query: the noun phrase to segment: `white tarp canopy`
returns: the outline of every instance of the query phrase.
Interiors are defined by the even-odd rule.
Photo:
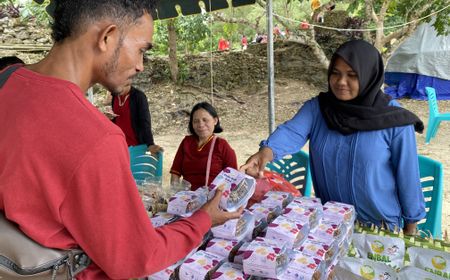
[[[396,72],[420,74],[447,80],[450,80],[450,35],[444,36],[438,36],[431,23],[425,23],[419,26],[412,36],[404,41],[393,54],[389,60],[386,68],[386,72]]]

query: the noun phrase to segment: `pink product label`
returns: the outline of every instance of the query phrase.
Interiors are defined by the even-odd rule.
[[[277,247],[272,247],[271,243],[267,243],[259,241],[252,241],[244,253],[243,258],[243,267],[246,274],[269,278],[277,278],[284,270],[288,260],[288,257],[282,249]]]
[[[197,251],[195,254],[185,260],[183,264],[181,265],[179,273],[180,280],[204,280],[208,272],[212,271],[222,260],[224,258],[215,254],[203,251]]]
[[[226,240],[218,238],[214,238],[208,242],[207,246],[205,250],[205,251],[227,258],[232,250],[238,243],[239,242],[235,241]]]
[[[222,280],[244,280],[248,278],[249,276],[244,273],[242,265],[237,264],[228,262],[225,262],[218,268],[216,272],[214,272],[211,278],[211,279]]]
[[[286,245],[291,248],[301,245],[300,244],[309,232],[309,226],[306,221],[303,225],[297,222],[282,216],[280,216],[271,223],[267,229],[266,238],[286,242]]]

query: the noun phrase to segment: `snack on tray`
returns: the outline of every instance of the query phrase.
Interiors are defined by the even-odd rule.
[[[403,239],[394,237],[382,236],[375,235],[369,234],[360,234],[356,233],[353,235],[353,239],[352,243],[359,257],[363,258],[367,258],[376,261],[385,263],[399,270],[404,265],[405,247],[405,243]]]
[[[169,200],[168,205],[167,212],[171,214],[176,214],[185,217],[191,216],[194,212],[198,210],[202,205],[206,203],[207,199],[203,191],[181,191],[173,195]]]
[[[255,217],[256,221],[264,220],[265,221],[269,224],[270,223],[277,217],[281,215],[282,211],[281,207],[277,206],[273,207],[268,207],[265,205],[260,204],[262,203],[254,203],[249,209],[249,211],[253,213]]]
[[[283,215],[284,216],[296,221],[304,222],[308,222],[308,225],[309,223],[311,229],[314,229],[318,224],[321,218],[320,214],[316,208],[308,207],[304,206],[293,201],[289,204],[288,204],[284,210]]]
[[[235,240],[240,241],[244,239],[250,241],[252,237],[252,233],[255,225],[255,218],[253,214],[248,211],[244,211],[240,218],[228,220],[228,221],[221,225],[211,228],[213,235],[217,238],[221,238],[231,240]]]
[[[304,280],[320,280],[324,277],[326,270],[325,263],[318,258],[307,255],[299,251],[294,250],[291,256],[291,260],[287,267],[286,271],[280,276],[280,279],[293,280],[303,279]]]
[[[228,262],[224,262],[213,274],[211,278],[213,280],[246,280],[250,278],[252,276],[247,275],[243,272],[243,268],[242,265]]]
[[[284,192],[276,191],[268,191],[264,196],[261,202],[261,204],[265,207],[272,207],[272,208],[277,206],[283,209],[291,202],[292,202],[293,198],[292,194]]]
[[[344,257],[339,261],[335,267],[333,272],[336,280],[363,279],[397,279],[397,274],[394,269],[387,265],[383,263],[377,262],[367,259]]]
[[[262,239],[259,238],[252,241],[247,247],[243,256],[243,269],[246,274],[268,278],[278,278],[285,270],[289,261],[289,257],[285,245],[281,246],[273,241],[272,240]]]
[[[151,219],[151,221],[154,228],[159,227],[173,222],[179,219],[181,217],[177,215],[164,212],[157,212]]]
[[[224,210],[232,212],[238,210],[241,206],[245,206],[255,191],[256,181],[254,178],[232,168],[227,167],[218,174],[209,187],[209,197],[211,198],[215,195],[215,190],[219,187],[224,187],[221,199],[219,205]]]
[[[215,254],[204,251],[198,251],[190,257],[186,259],[180,267],[179,272],[179,276],[180,280],[202,280],[206,279],[206,277],[210,278],[219,266],[224,258]]]
[[[414,280],[444,280],[445,278],[419,268],[411,266],[405,266],[397,273],[398,279],[399,280],[412,280],[411,276],[414,275]]]
[[[343,240],[347,233],[347,228],[344,223],[340,222],[335,222],[328,220],[321,220],[317,227],[313,230],[313,235],[318,238],[328,240],[335,240],[339,243]]]
[[[303,223],[295,221],[283,216],[279,216],[268,226],[267,231],[265,237],[269,239],[286,242],[289,249],[296,248],[300,246],[305,239],[309,232],[309,225],[307,222]]]
[[[242,244],[242,242],[227,240],[219,238],[212,238],[208,243],[206,247],[205,251],[224,257],[224,258],[229,260],[230,256],[234,255],[237,250]]]
[[[337,202],[333,201],[329,201],[323,205],[323,219],[330,220],[336,222],[341,220],[347,225],[354,223],[354,222],[356,218],[356,214],[355,209],[353,205]]]
[[[411,265],[424,270],[445,278],[448,279],[450,278],[450,253],[431,249],[427,249],[418,247],[410,247],[407,251],[409,255],[410,259],[410,265]]]
[[[331,264],[335,259],[337,255],[338,251],[337,242],[334,240],[327,240],[321,239],[313,235],[311,232],[306,239],[300,247],[299,250],[306,254],[317,257],[322,260],[324,260],[327,266],[331,265]]]

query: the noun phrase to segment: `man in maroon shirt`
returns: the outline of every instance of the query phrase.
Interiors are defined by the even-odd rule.
[[[219,196],[215,197],[190,217],[160,228],[153,228],[140,198],[129,167],[128,150],[123,132],[87,101],[84,95],[88,88],[99,82],[112,92],[120,93],[131,84],[132,77],[143,69],[143,54],[152,47],[153,21],[151,14],[154,2],[150,0],[57,0],[55,5],[52,35],[55,42],[47,56],[40,62],[17,69],[9,78],[0,90],[0,197],[0,211],[4,212],[6,218],[18,224],[21,230],[32,239],[46,247],[65,249],[79,247],[85,251],[93,263],[76,277],[78,279],[124,279],[141,277],[155,273],[176,262],[197,246],[211,226],[238,217],[241,213],[225,213],[218,209]]]

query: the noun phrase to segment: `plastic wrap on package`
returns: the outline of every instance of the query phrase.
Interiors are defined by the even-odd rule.
[[[286,207],[283,212],[283,216],[285,216],[293,220],[303,222],[308,222],[309,225],[311,230],[315,228],[318,224],[321,219],[321,212],[319,212],[316,208],[304,206],[293,201],[289,204]]]
[[[283,216],[279,216],[268,226],[267,231],[265,237],[269,239],[286,242],[289,249],[296,248],[300,246],[308,235],[309,231],[309,226],[308,222],[301,223],[290,219]]]
[[[240,241],[243,240],[249,241],[252,239],[252,235],[255,224],[255,218],[253,214],[248,211],[244,211],[240,218],[228,220],[228,221],[221,225],[211,228],[212,234],[213,232],[214,237],[219,238],[223,238],[223,239]]]
[[[291,202],[292,202],[294,197],[290,193],[277,191],[268,191],[264,196],[261,202],[261,204],[267,207],[277,207],[277,206],[283,209]]]
[[[209,279],[213,274],[222,262],[223,262],[224,258],[215,254],[200,250],[185,260],[181,265],[179,269],[179,276],[180,280],[200,280]]]
[[[334,279],[338,280],[361,279],[397,279],[397,274],[393,268],[383,263],[377,262],[367,259],[356,258],[348,257],[342,257],[336,265],[333,271]]]
[[[280,279],[287,280],[296,280],[300,279],[305,280],[321,280],[325,276],[326,270],[325,263],[321,259],[305,254],[302,252],[294,250],[290,255],[290,261],[285,272],[280,276]]]
[[[181,191],[172,196],[169,200],[168,204],[167,213],[179,215],[185,217],[191,216],[194,212],[201,208],[207,201],[207,197],[203,190],[199,189],[195,191]]]

